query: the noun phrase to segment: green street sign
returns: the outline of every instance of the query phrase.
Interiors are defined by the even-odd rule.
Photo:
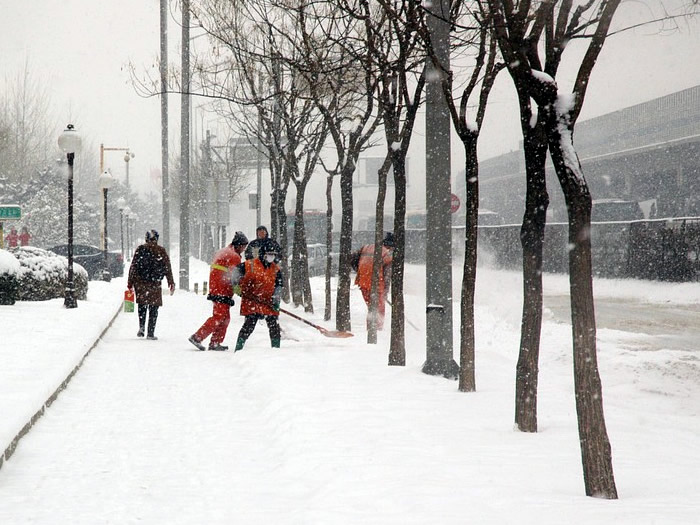
[[[0,220],[17,220],[21,219],[21,207],[17,205],[0,205]]]

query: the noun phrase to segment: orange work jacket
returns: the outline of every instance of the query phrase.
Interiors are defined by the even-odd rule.
[[[369,290],[371,286],[372,271],[374,251],[374,244],[369,244],[361,247],[358,269],[355,282],[360,288]],[[383,291],[385,284],[385,272],[391,264],[393,260],[391,250],[382,245],[381,268],[379,274],[379,280],[378,284],[380,292]]]
[[[272,300],[275,288],[276,277],[279,270],[279,266],[272,262],[267,269],[259,258],[251,259],[245,261],[245,272],[239,283],[241,290],[241,298],[240,314],[244,316],[253,314],[272,315],[280,315],[272,307]]]

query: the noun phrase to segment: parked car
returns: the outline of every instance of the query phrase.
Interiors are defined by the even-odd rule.
[[[631,201],[615,198],[608,198],[604,199],[597,199],[592,201],[592,213],[591,218],[592,222],[626,221],[639,220],[644,220],[644,214],[641,207],[637,201]]]
[[[104,251],[95,246],[79,244],[73,244],[73,261],[84,267],[88,274],[90,280],[100,279],[104,268]],[[120,252],[110,251],[107,253],[108,269],[112,277],[119,277],[124,275],[124,263],[123,258]],[[48,249],[52,252],[67,257],[68,253],[68,245],[58,245]]]

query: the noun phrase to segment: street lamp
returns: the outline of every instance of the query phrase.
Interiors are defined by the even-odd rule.
[[[136,240],[134,234],[134,228],[135,230],[136,223],[139,218],[137,214],[136,213],[132,211],[130,215],[131,215],[131,221],[129,233],[130,243],[130,250],[132,251],[132,255],[135,250],[136,249],[132,247],[134,246]]]
[[[124,210],[126,207],[126,203],[125,198],[121,197],[117,200],[117,204],[120,214],[120,240],[122,260],[124,260],[124,235],[123,226]]]
[[[126,152],[124,159],[126,163],[126,183],[127,191],[129,188],[129,163],[130,159],[135,157],[135,154],[131,153],[128,147],[124,148],[116,147],[105,147],[104,144],[100,144],[100,173],[104,172],[104,151],[122,151]]]
[[[108,190],[113,184],[115,180],[112,176],[110,170],[106,170],[99,176],[99,184],[103,192],[103,220],[104,222],[103,237],[104,269],[102,274],[103,280],[107,282],[111,281],[111,275],[109,270],[108,249],[108,214],[107,210],[108,196]]]
[[[126,205],[123,210],[123,213],[126,220],[125,227],[126,225],[126,258],[130,261],[131,257],[130,229],[129,225],[130,219],[131,209]]]
[[[58,139],[59,148],[66,154],[68,166],[68,273],[65,286],[64,299],[64,308],[76,308],[78,305],[75,297],[73,265],[73,170],[75,153],[80,151],[81,143],[81,138],[72,124],[68,124],[66,128]]]
[[[125,153],[124,158],[126,169],[126,185],[127,191],[129,188],[129,163],[131,159],[135,157],[135,154],[127,150],[126,155]]]

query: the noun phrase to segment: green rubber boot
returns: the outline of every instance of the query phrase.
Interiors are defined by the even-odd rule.
[[[245,340],[244,339],[239,337],[237,340],[236,345],[234,351],[238,351],[243,349],[245,342]]]
[[[271,339],[271,347],[274,348],[280,348],[281,339]]]

